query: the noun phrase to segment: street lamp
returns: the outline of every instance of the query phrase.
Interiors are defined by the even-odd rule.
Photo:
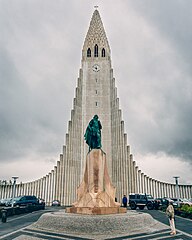
[[[15,199],[16,185],[16,180],[19,178],[15,176],[12,177],[13,181],[13,185],[12,196],[12,208],[14,204],[13,199],[14,197]]]
[[[181,177],[177,176],[172,177],[175,178],[176,188],[176,192],[177,202],[178,208],[180,206],[179,201],[179,192],[178,179]]]

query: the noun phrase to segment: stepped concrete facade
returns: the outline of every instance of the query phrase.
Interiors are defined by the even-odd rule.
[[[62,153],[53,170],[45,176],[35,181],[16,185],[16,195],[32,194],[45,199],[46,203],[49,205],[53,199],[61,200],[61,204],[66,206],[70,205],[76,200],[77,190],[84,173],[86,158],[88,152],[88,148],[84,140],[84,133],[89,122],[96,113],[99,117],[102,125],[102,150],[106,153],[109,175],[113,184],[116,188],[116,197],[119,202],[123,195],[135,192],[145,193],[149,193],[156,197],[176,197],[177,190],[175,184],[164,183],[145,175],[136,165],[127,142],[127,135],[124,130],[124,123],[119,105],[119,100],[111,63],[111,57],[110,48],[99,12],[96,9],[93,14],[83,47],[81,64],[73,106],[71,113],[71,118],[68,125],[68,131]],[[0,184],[0,198],[7,198],[12,196],[13,186],[8,184],[4,185]],[[192,198],[192,185],[179,185],[180,197]]]

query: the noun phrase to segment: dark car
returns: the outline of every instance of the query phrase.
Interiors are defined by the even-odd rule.
[[[163,207],[167,207],[169,203],[170,200],[167,198],[156,198],[154,201],[154,208],[157,210]]]
[[[154,199],[151,195],[147,194],[137,194],[133,193],[135,194],[130,194],[129,197],[129,205],[132,210],[134,210],[138,207],[141,211],[142,210],[147,206],[148,210],[152,210],[154,207]]]
[[[157,198],[155,199],[154,208],[157,209],[166,208],[169,204],[170,201],[173,205],[173,207],[175,207],[178,205],[170,198],[165,197],[163,198]]]
[[[41,198],[38,198],[39,204],[40,209],[45,209],[45,200]]]
[[[52,206],[60,206],[60,201],[58,200],[53,200],[52,202]]]
[[[32,206],[36,205],[39,205],[39,201],[37,197],[36,196],[32,196],[31,195],[27,196],[22,196],[14,198],[12,200],[10,203],[10,205],[17,206],[21,206],[34,205]]]

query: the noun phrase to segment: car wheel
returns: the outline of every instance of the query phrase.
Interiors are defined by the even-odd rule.
[[[139,206],[139,209],[142,210],[143,210],[145,206]]]
[[[130,203],[130,208],[133,210],[135,210],[137,206],[135,206],[137,205],[133,202]]]
[[[147,205],[147,208],[148,210],[152,210],[154,207],[152,203],[150,201]]]
[[[159,210],[159,206],[155,206],[154,208],[155,210]]]

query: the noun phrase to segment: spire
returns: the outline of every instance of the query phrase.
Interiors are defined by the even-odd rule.
[[[108,56],[110,56],[110,49],[108,41],[106,35],[101,18],[99,12],[96,8],[93,14],[90,24],[85,40],[83,48],[83,53],[87,52],[87,50],[89,47],[92,51],[94,47],[97,44],[100,49],[104,48],[105,49]]]

